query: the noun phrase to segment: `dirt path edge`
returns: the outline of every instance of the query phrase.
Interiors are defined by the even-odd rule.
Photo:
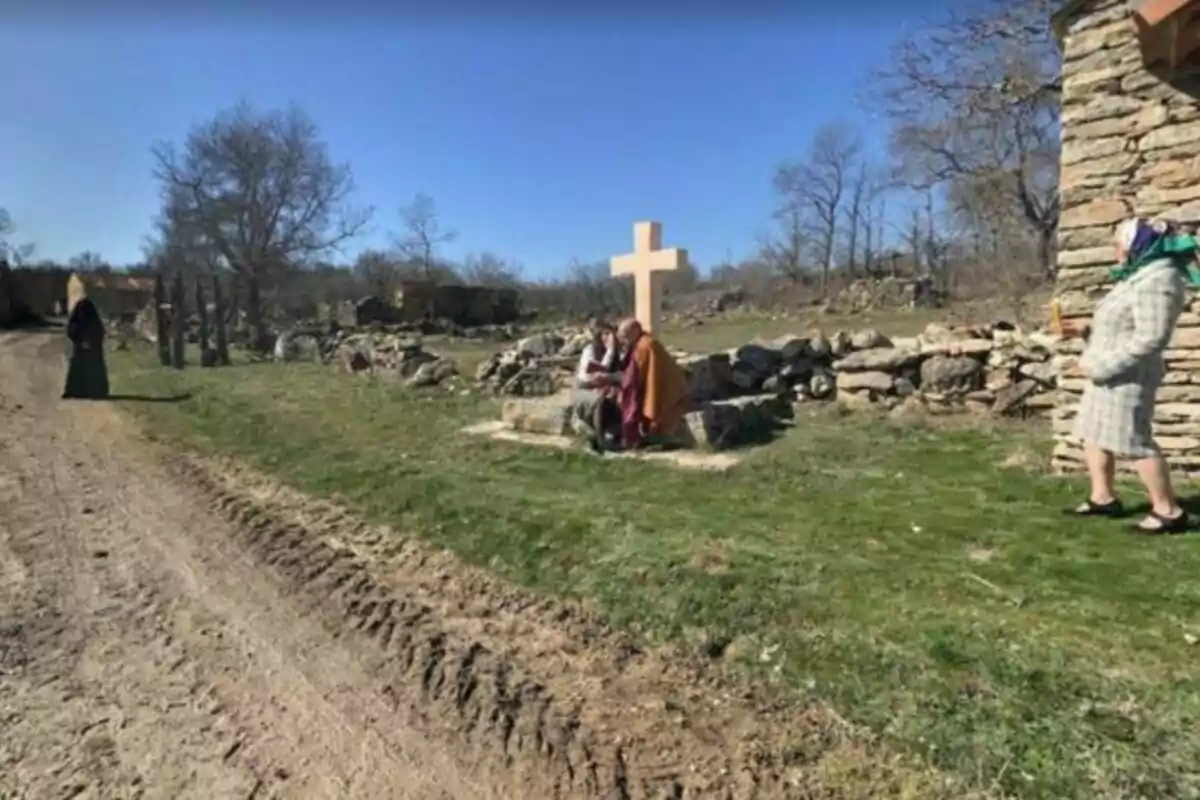
[[[911,759],[892,753],[818,703],[785,706],[765,693],[735,686],[670,653],[648,653],[576,604],[541,598],[511,587],[409,536],[364,522],[344,507],[298,493],[232,460],[174,452],[160,456],[170,471],[206,495],[216,511],[234,524],[245,550],[278,575],[300,603],[319,615],[333,636],[354,636],[378,657],[373,666],[383,692],[397,709],[423,720],[432,734],[457,744],[461,761],[511,788],[511,796],[546,798],[718,798],[764,800],[768,798],[967,797],[966,788]]]

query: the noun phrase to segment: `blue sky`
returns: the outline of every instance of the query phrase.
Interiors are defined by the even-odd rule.
[[[886,127],[856,103],[856,96],[893,39],[944,3],[912,0],[887,9],[870,2],[812,16],[748,6],[746,13],[698,14],[685,23],[625,7],[535,20],[530,14],[450,14],[404,22],[397,13],[324,13],[267,19],[240,14],[139,16],[130,11],[106,19],[26,14],[0,29],[0,75],[4,75],[6,107],[0,130],[0,206],[8,207],[20,231],[14,241],[34,241],[40,258],[64,259],[90,248],[115,264],[137,261],[158,205],[148,148],[156,139],[181,140],[189,126],[244,98],[263,108],[297,102],[315,118],[335,157],[353,165],[360,201],[377,207],[372,231],[349,249],[384,244],[400,224],[397,210],[420,190],[435,197],[444,220],[460,237],[444,254],[453,257],[484,249],[525,264],[528,276],[554,275],[572,259],[599,260],[630,248],[632,221],[650,217],[663,222],[665,245],[688,247],[700,266],[750,252],[769,215],[771,170],[783,159],[801,156],[814,129],[830,120],[862,124],[872,145],[882,150]]]

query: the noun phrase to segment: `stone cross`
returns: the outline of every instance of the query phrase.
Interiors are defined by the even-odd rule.
[[[678,248],[662,249],[662,223],[651,221],[643,221],[634,224],[634,252],[613,257],[610,262],[611,274],[615,277],[633,274],[635,283],[635,316],[647,332],[656,333],[660,325],[662,291],[661,282],[661,273],[683,268],[687,262],[687,250]]]

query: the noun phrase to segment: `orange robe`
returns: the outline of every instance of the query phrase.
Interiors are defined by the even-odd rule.
[[[623,400],[636,402],[642,436],[670,436],[675,434],[684,415],[690,408],[690,393],[685,373],[661,344],[645,333],[635,343],[629,358],[630,382],[636,382],[636,397],[626,396]]]

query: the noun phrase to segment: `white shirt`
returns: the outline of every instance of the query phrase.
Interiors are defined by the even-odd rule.
[[[590,388],[589,384],[596,374],[589,369],[595,365],[601,366],[604,372],[611,372],[615,362],[616,348],[611,348],[606,352],[601,360],[597,361],[595,357],[595,346],[589,342],[582,351],[576,374],[576,384],[582,388]]]

